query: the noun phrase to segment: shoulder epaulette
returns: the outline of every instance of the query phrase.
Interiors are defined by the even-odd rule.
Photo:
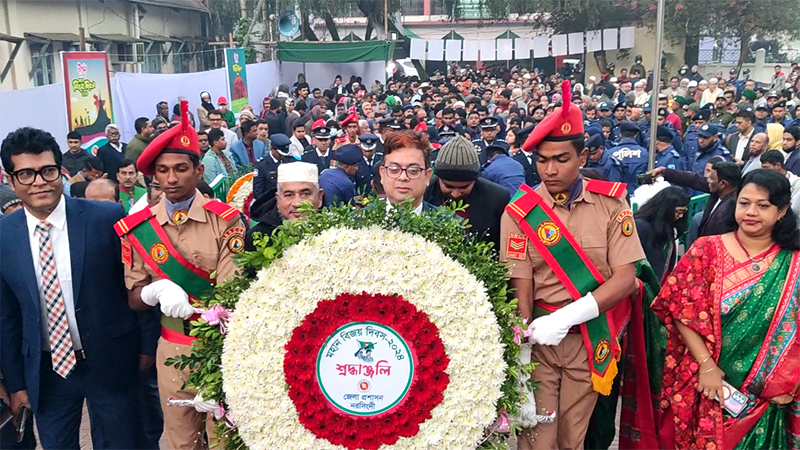
[[[149,207],[145,207],[144,209],[119,220],[114,226],[115,231],[117,232],[118,236],[122,237],[134,228],[148,219],[154,214]]]
[[[204,209],[214,213],[224,220],[227,221],[231,220],[239,215],[240,211],[236,208],[217,200],[211,200],[206,203],[203,206]]]
[[[443,146],[439,143],[434,143],[436,142],[429,144],[435,149],[441,149],[442,147]]]
[[[542,199],[540,195],[535,192],[533,188],[523,183],[504,210],[517,220],[523,219]]]
[[[615,198],[621,198],[628,184],[619,182],[610,182],[593,179],[589,179],[585,187],[586,190],[590,192]]]

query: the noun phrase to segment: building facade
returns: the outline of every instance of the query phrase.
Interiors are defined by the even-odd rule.
[[[106,51],[109,55],[110,72],[179,73],[209,69],[214,57],[213,52],[208,43],[209,15],[206,0],[0,0],[0,90],[14,90],[62,82],[60,51],[81,51],[81,32],[85,42],[83,50]]]

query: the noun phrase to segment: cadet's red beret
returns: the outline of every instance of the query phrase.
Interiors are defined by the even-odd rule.
[[[557,108],[536,126],[522,146],[525,151],[530,152],[534,150],[541,141],[569,141],[580,138],[584,138],[583,118],[580,109],[571,103],[571,97],[570,82],[566,80],[562,84],[562,96],[563,102],[562,106]]]
[[[357,113],[353,112],[347,116],[341,123],[341,127],[345,127],[350,123],[358,123],[358,118]]]
[[[181,124],[174,126],[163,132],[151,142],[147,146],[137,161],[138,170],[145,175],[150,176],[154,175],[154,161],[161,153],[180,153],[200,157],[199,142],[198,136],[196,131],[189,122],[188,111],[188,101],[182,99],[181,104]]]

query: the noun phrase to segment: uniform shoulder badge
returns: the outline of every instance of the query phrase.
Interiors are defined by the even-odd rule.
[[[244,250],[244,237],[245,229],[242,227],[232,227],[225,231],[223,235],[223,241],[228,250],[234,253],[240,252]]]
[[[145,207],[144,209],[131,215],[119,220],[114,226],[115,231],[117,232],[118,236],[122,237],[134,228],[148,219],[154,214],[149,207]]]
[[[210,200],[203,205],[203,209],[211,212],[215,214],[224,220],[229,221],[235,218],[239,215],[240,211],[234,207],[220,201],[216,200]]]
[[[606,196],[616,198],[621,198],[626,188],[626,183],[604,181],[593,179],[589,179],[585,187],[587,191]]]
[[[627,237],[632,235],[634,231],[634,220],[633,216],[632,211],[628,210],[624,210],[618,214],[615,220],[621,224],[621,231],[623,235]]]
[[[524,234],[514,233],[509,233],[506,254],[508,259],[525,260],[527,255],[527,238]]]

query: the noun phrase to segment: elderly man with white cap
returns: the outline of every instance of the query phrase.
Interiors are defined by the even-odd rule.
[[[304,162],[294,162],[279,165],[277,169],[277,188],[274,197],[265,195],[254,202],[250,210],[252,219],[259,223],[247,232],[245,240],[245,250],[254,251],[253,233],[260,233],[264,236],[268,236],[285,221],[292,221],[303,218],[298,208],[302,202],[309,202],[316,210],[322,207],[323,192],[320,188],[318,168],[315,164]]]
[[[103,162],[104,173],[108,174],[108,178],[115,179],[119,164],[124,158],[127,144],[120,142],[121,135],[119,128],[114,124],[108,124],[105,128],[107,143],[99,148],[96,155]]]

